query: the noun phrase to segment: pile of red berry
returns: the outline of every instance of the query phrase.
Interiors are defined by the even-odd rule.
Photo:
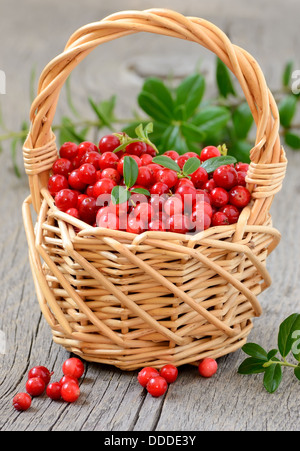
[[[59,381],[49,383],[53,374],[44,366],[36,366],[31,369],[28,374],[28,379],[25,386],[26,392],[16,394],[13,399],[13,405],[16,410],[26,410],[31,406],[32,398],[42,395],[46,390],[46,395],[53,400],[61,400],[71,403],[76,401],[80,395],[79,380],[82,376],[84,372],[84,365],[80,359],[74,357],[66,360],[63,364],[62,368],[63,376]]]
[[[195,233],[211,227],[236,223],[241,211],[251,201],[251,195],[246,186],[245,178],[249,164],[238,162],[232,157],[222,155],[218,147],[211,146],[205,147],[199,154],[190,151],[180,156],[176,151],[170,150],[159,156],[146,134],[134,140],[123,133],[107,135],[101,138],[98,146],[88,141],[78,144],[67,142],[61,146],[58,159],[54,163],[48,185],[48,190],[54,198],[58,209],[90,225],[138,234],[147,231],[169,231],[179,233]]]

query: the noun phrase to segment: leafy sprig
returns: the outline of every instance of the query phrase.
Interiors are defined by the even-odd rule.
[[[285,319],[281,324],[279,328],[277,342],[277,349],[273,349],[268,352],[258,344],[254,343],[247,343],[241,348],[249,357],[242,362],[238,369],[238,374],[253,374],[264,373],[263,383],[266,390],[270,393],[274,393],[281,384],[283,375],[282,368],[287,367],[292,368],[297,379],[300,380],[300,314],[294,313]],[[287,360],[288,355],[293,357],[297,363],[292,363]],[[278,359],[278,354],[280,355]]]

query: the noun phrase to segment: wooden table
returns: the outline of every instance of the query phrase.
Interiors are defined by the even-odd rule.
[[[7,431],[133,431],[213,431],[221,430],[248,431],[299,430],[299,383],[289,370],[285,371],[282,385],[276,394],[270,395],[263,388],[261,376],[242,376],[237,373],[237,368],[246,355],[241,351],[219,359],[219,371],[213,378],[206,380],[199,377],[195,367],[188,366],[180,368],[178,380],[162,398],[154,399],[143,390],[136,381],[137,372],[124,373],[113,367],[97,364],[87,363],[85,376],[81,384],[82,395],[75,404],[56,403],[44,396],[34,399],[30,411],[19,413],[12,408],[12,399],[15,393],[24,390],[28,370],[34,365],[46,365],[55,372],[54,378],[60,378],[62,362],[70,356],[67,351],[52,342],[50,329],[42,316],[37,302],[28,260],[26,240],[21,215],[22,202],[29,192],[26,177],[23,170],[21,180],[14,177],[10,155],[10,146],[7,141],[0,157],[1,209],[0,247],[1,251],[0,278],[1,282],[0,327],[6,338],[6,353],[0,356],[0,430]],[[35,65],[38,75],[49,60],[61,51],[70,34],[78,27],[124,8],[124,2],[113,0],[106,6],[95,0],[37,2],[33,0],[22,2],[13,0],[5,3],[0,31],[1,53],[1,69],[6,72],[7,93],[0,98],[4,118],[9,129],[19,130],[21,121],[28,118],[30,103],[28,89],[31,68]],[[139,39],[130,37],[105,45],[86,60],[74,73],[72,82],[76,90],[74,100],[84,114],[88,114],[87,93],[102,100],[117,92],[119,113],[128,116],[128,108],[134,108],[136,95],[145,77],[149,75],[167,76],[171,68],[176,77],[186,76],[200,59],[207,74],[208,84],[213,87],[214,58],[194,45],[183,41],[176,44],[176,52],[173,39],[142,35]],[[278,87],[284,63],[292,57],[297,63],[299,2],[294,0],[253,1],[249,2],[236,0],[201,2],[194,0],[183,2],[171,0],[158,3],[160,7],[170,7],[188,15],[202,16],[215,23],[228,33],[232,41],[242,46],[255,56],[261,65],[271,89]],[[300,200],[300,154],[287,149],[289,165],[283,189],[276,197],[272,207],[273,223],[282,232],[282,242],[267,262],[273,281],[272,286],[259,298],[263,308],[263,315],[255,320],[250,339],[270,349],[276,346],[277,330],[282,320],[290,314],[299,311]],[[143,9],[156,6],[156,2],[127,0],[126,9]],[[57,116],[63,114],[66,100],[62,94]],[[159,45],[165,45],[163,54],[169,56],[161,58],[158,51]],[[18,147],[18,162],[22,165],[21,146]]]

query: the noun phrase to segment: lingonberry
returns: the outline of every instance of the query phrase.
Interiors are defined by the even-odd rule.
[[[179,157],[181,155],[177,154],[179,153],[173,150],[168,150],[170,151],[166,151],[164,154],[164,156],[168,156],[169,157],[173,160],[176,161]]]
[[[186,215],[180,214],[175,214],[168,219],[167,224],[168,227],[171,232],[185,234],[192,230],[193,228],[192,222],[190,220]]]
[[[80,178],[79,175],[79,168],[75,169],[70,173],[70,174],[68,178],[68,182],[71,188],[76,189],[74,190],[82,191],[85,189],[86,185]]]
[[[161,170],[162,168],[163,167],[155,163],[151,163],[147,165],[148,169],[150,169],[151,173],[152,173],[153,179],[154,181],[156,178],[156,176],[157,172]]]
[[[182,184],[176,189],[175,194],[180,196],[182,199],[184,207],[184,211],[186,212],[190,212],[192,211],[192,207],[196,200],[197,193],[195,187],[187,184]]]
[[[230,224],[236,223],[238,220],[240,214],[240,210],[236,207],[233,205],[228,204],[221,208],[220,207],[220,211],[226,215]]]
[[[62,384],[61,386],[60,382],[52,382],[54,383],[50,383],[46,388],[46,393],[49,398],[53,400],[59,400],[61,397],[61,390]]]
[[[106,194],[111,194],[112,191],[115,186],[117,185],[115,181],[109,178],[105,178],[98,180],[94,185],[93,192],[93,196],[96,198],[101,195]]]
[[[176,366],[169,364],[165,364],[160,370],[160,376],[161,376],[166,380],[168,384],[170,383],[174,383],[176,380],[178,376],[178,370]]]
[[[216,226],[227,225],[229,224],[229,220],[226,214],[220,211],[218,211],[214,213],[212,217],[212,226]]]
[[[246,179],[245,181],[247,174],[247,172],[241,171],[237,171],[237,185],[246,186]]]
[[[136,206],[133,211],[134,215],[138,220],[140,219],[145,223],[146,221],[147,225],[154,217],[155,212],[154,211],[153,207],[149,203],[143,202]]]
[[[68,179],[63,175],[59,174],[55,174],[51,176],[48,181],[48,189],[51,195],[53,196],[61,190],[64,189],[69,188],[69,186]]]
[[[148,230],[151,231],[166,231],[166,227],[163,221],[159,219],[156,219],[148,223]]]
[[[238,171],[247,172],[249,168],[249,164],[248,163],[238,162],[235,166],[236,171]]]
[[[73,217],[77,219],[81,219],[80,218],[79,212],[77,208],[71,208],[67,210],[66,213]]]
[[[99,178],[107,178],[111,179],[117,184],[119,184],[121,180],[121,177],[119,173],[116,169],[112,168],[105,168],[101,173],[101,174]]]
[[[248,205],[251,199],[251,194],[248,189],[244,186],[243,186],[238,185],[234,187],[229,191],[229,203],[239,208],[243,208]]]
[[[181,169],[182,169],[187,160],[191,157],[186,154],[182,154],[184,155],[180,155],[177,159],[176,162]]]
[[[198,211],[202,213],[202,212],[208,214],[211,218],[213,213],[212,207],[209,203],[203,200],[196,202],[193,207],[193,213]]]
[[[119,158],[115,153],[111,152],[104,152],[106,153],[102,154],[98,162],[100,170],[103,170],[107,168],[117,168],[117,165],[119,161]]]
[[[197,188],[201,189],[203,186],[208,180],[208,174],[206,170],[204,168],[200,167],[195,171],[195,172],[191,174],[191,180],[196,188]]]
[[[155,195],[156,194],[160,196],[169,192],[169,188],[166,184],[161,182],[156,182],[150,189],[150,193],[151,195]]]
[[[71,381],[72,381],[78,384],[79,386],[79,382],[77,378],[69,375],[65,375],[60,379],[59,383],[61,386],[65,383]]]
[[[156,178],[155,176],[156,182],[160,182],[166,184],[170,189],[174,187],[176,184],[178,180],[178,177],[176,172],[170,169],[160,169],[156,174]]]
[[[218,365],[215,359],[209,358],[204,358],[199,364],[198,368],[200,375],[206,378],[209,378],[213,376],[217,371],[218,367]]]
[[[195,232],[200,232],[209,228],[211,224],[212,217],[203,210],[204,211],[198,210],[193,211],[191,218],[192,223],[194,224]]]
[[[156,369],[152,367],[145,367],[139,371],[137,378],[138,382],[144,387],[146,387],[150,379],[159,376],[159,371]]]
[[[215,182],[213,178],[210,179],[204,184],[202,188],[208,192],[209,194],[216,186]]]
[[[58,174],[62,175],[67,178],[72,170],[73,170],[73,166],[71,161],[65,158],[59,158],[54,162],[52,166],[52,170],[53,174]]]
[[[85,190],[85,194],[89,197],[94,197],[93,191],[94,185],[88,185]]]
[[[168,216],[172,216],[175,214],[182,214],[184,210],[184,204],[182,199],[181,196],[175,195],[173,195],[166,200],[163,207],[164,211]]]
[[[148,166],[146,165],[151,164],[153,157],[147,153],[144,154],[140,156],[141,160],[143,166]]]
[[[112,212],[105,212],[96,216],[96,223],[98,227],[114,230],[119,230],[120,228],[120,224],[118,216]]]
[[[238,177],[237,172],[234,167],[232,167],[229,165],[223,165],[221,166],[220,166],[215,170],[213,174],[213,178],[216,184],[216,186],[221,187],[227,190],[229,190],[236,185],[238,181]]]
[[[82,361],[78,358],[74,357],[67,359],[63,364],[62,368],[63,374],[69,376],[74,377],[77,379],[81,378],[84,373],[84,365]]]
[[[214,146],[208,146],[203,149],[202,150],[200,154],[200,159],[202,162],[214,157],[218,157],[221,156],[219,149]]]
[[[19,393],[15,395],[13,399],[13,405],[16,410],[21,411],[25,411],[29,409],[31,405],[32,400],[31,396],[27,393]]]
[[[167,390],[168,386],[168,384],[165,378],[159,375],[159,376],[150,379],[146,387],[148,393],[154,397],[159,397],[163,395],[164,395]]]
[[[148,187],[149,187],[153,179],[152,178],[152,174],[150,169],[146,166],[141,166],[138,171],[138,175],[136,180],[136,184],[140,185],[147,188]]]
[[[105,153],[106,152],[113,152],[116,148],[120,146],[120,141],[118,137],[112,134],[108,135],[106,135],[101,138],[99,142],[99,147],[98,145],[101,154]]]
[[[124,154],[119,160],[116,168],[120,175],[123,177],[123,170],[124,160],[125,156],[129,156],[128,154],[126,155]],[[130,157],[134,159],[139,167],[143,166],[142,165],[141,159],[138,156],[134,155],[130,155]]]
[[[197,189],[197,193],[196,202],[200,201],[201,202],[206,202],[210,204],[211,204],[211,197],[209,193],[204,189]]]
[[[146,145],[146,149],[147,147],[146,153],[153,157],[155,157],[157,153],[156,151],[151,145],[147,144]]]
[[[95,198],[93,197],[85,197],[87,198],[83,199],[78,208],[80,219],[90,225],[93,225],[95,222],[98,209],[97,203]]]
[[[65,142],[60,148],[60,149],[59,153],[61,158],[63,158],[67,159],[71,161],[77,156],[78,152],[78,147],[76,143],[70,142]]]
[[[211,201],[212,205],[218,208],[222,207],[228,203],[229,199],[229,195],[227,191],[223,188],[219,187],[215,187],[210,193],[211,197]]]
[[[37,396],[39,396],[45,391],[46,385],[44,381],[41,377],[35,377],[28,379],[26,383],[26,390],[28,394],[34,397]]]
[[[36,366],[32,368],[31,368],[28,373],[28,379],[36,377],[41,377],[44,381],[46,385],[49,384],[51,377],[52,373],[44,366]]]
[[[78,194],[77,206],[77,210],[79,209],[80,205],[84,199],[88,197],[87,194],[81,193],[82,194]]]
[[[71,403],[75,402],[79,397],[80,395],[80,389],[77,383],[73,381],[68,381],[61,386],[61,396],[64,401]]]
[[[137,219],[138,218],[134,217],[129,216],[128,218],[126,231],[130,233],[136,234],[140,234],[145,231],[146,227],[145,223],[141,218]]]
[[[96,167],[89,163],[84,163],[79,167],[78,172],[78,176],[80,181],[85,184],[91,185],[95,183],[97,179],[97,172]]]
[[[82,164],[87,163],[91,164],[97,169],[95,170],[99,170],[99,161],[101,157],[101,155],[97,152],[92,151],[85,154],[82,158]]]
[[[98,152],[98,150],[97,146],[93,143],[89,141],[83,141],[85,142],[81,142],[78,146],[78,156],[82,158],[84,156],[88,153],[91,152]]]
[[[71,208],[76,208],[77,206],[78,198],[78,194],[74,191],[70,189],[61,189],[55,196],[55,204],[59,210],[64,211],[64,212],[70,209]]]
[[[128,155],[135,155],[139,157],[140,157],[147,152],[147,147],[145,142],[140,141],[138,142],[133,142],[127,145],[125,150]]]

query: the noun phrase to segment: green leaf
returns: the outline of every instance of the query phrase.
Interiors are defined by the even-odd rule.
[[[290,61],[285,65],[284,70],[282,76],[282,83],[283,87],[289,87],[291,79],[294,63],[293,65],[293,61]]]
[[[284,97],[279,103],[278,108],[280,116],[280,121],[282,126],[286,128],[289,128],[295,115],[297,106],[297,97],[291,94]]]
[[[294,373],[298,380],[300,380],[300,367],[299,365],[294,369]]]
[[[284,359],[288,355],[292,348],[295,338],[292,337],[293,333],[300,330],[300,314],[295,313],[286,318],[281,324],[279,328],[278,339],[278,348],[281,355]]]
[[[253,117],[250,109],[248,103],[244,102],[235,109],[232,116],[233,123],[237,139],[244,139],[247,137],[250,130],[253,124]]]
[[[300,330],[296,329],[292,332],[291,337],[292,341],[293,339],[293,343],[291,349],[292,353],[294,357],[297,361],[300,361]]]
[[[278,388],[282,380],[282,369],[280,364],[275,364],[266,368],[264,376],[264,381],[263,381],[265,389],[270,393],[274,393]]]
[[[226,155],[228,156],[224,156],[214,157],[209,159],[203,162],[201,166],[209,173],[211,173],[215,171],[219,166],[231,164],[236,162],[237,161],[235,157]]]
[[[278,349],[273,349],[270,351],[269,352],[267,356],[268,360],[270,360],[278,353]]]
[[[268,355],[266,351],[260,346],[258,344],[252,343],[246,343],[242,348],[243,351],[248,355],[256,358],[261,360],[268,361]]]
[[[169,157],[161,155],[161,156],[154,157],[152,160],[152,162],[160,165],[166,168],[171,169],[177,172],[181,172],[181,170],[178,164],[173,160]]]
[[[115,186],[112,191],[111,194],[112,203],[115,205],[124,203],[128,201],[131,195],[130,192],[123,187],[121,186]]]
[[[187,140],[181,135],[180,130],[180,126],[178,125],[169,125],[171,126],[167,127],[162,135],[160,145],[160,150],[163,154],[166,150],[175,150],[179,153],[181,154],[186,152],[189,150],[187,146]]]
[[[251,150],[253,146],[247,141],[243,140],[239,140],[234,142],[233,142],[228,151],[228,155],[235,156],[236,160],[241,162],[250,163],[250,150]]]
[[[224,107],[214,106],[208,106],[203,108],[194,116],[192,120],[192,124],[198,127],[198,131],[204,133],[206,137],[213,136],[221,130],[226,126],[230,119],[230,113],[228,109]]]
[[[176,117],[176,119],[187,119],[192,116],[201,102],[204,94],[205,88],[205,80],[203,76],[199,74],[193,74],[193,75],[186,77],[179,85],[176,90],[176,97],[175,106],[177,109],[177,115],[179,110],[181,112],[180,117]],[[180,107],[184,106],[184,109],[180,108]]]
[[[199,159],[195,157],[191,157],[184,163],[183,170],[182,169],[183,175],[187,176],[193,173],[200,167],[201,163]]]
[[[142,194],[147,195],[145,196],[149,196],[151,195],[149,191],[145,189],[141,188],[133,188],[135,189],[131,189],[131,193]]]
[[[229,70],[227,67],[220,58],[217,58],[216,77],[217,85],[219,92],[221,96],[226,98],[231,94],[235,96],[236,96],[236,92],[234,88]]]
[[[142,90],[138,96],[138,103],[141,108],[152,118],[160,122],[167,123],[167,124],[171,123],[173,116],[174,102],[170,91],[165,85],[162,81],[157,78],[151,77],[146,80],[143,86]]]
[[[84,141],[87,134],[83,133],[77,132],[73,123],[70,118],[64,116],[61,120],[62,129],[61,127],[59,135],[59,139],[61,146],[64,142],[73,141],[79,143]]]
[[[258,359],[254,357],[250,357],[246,359],[245,359],[239,367],[238,369],[238,373],[241,374],[256,374],[265,372],[266,369],[262,366],[265,362],[265,360]]]
[[[109,101],[103,101],[98,104],[98,105],[94,102],[92,98],[88,98],[90,104],[92,108],[96,114],[99,120],[103,125],[104,126],[111,127],[111,124],[114,118],[113,113],[115,105],[116,97],[117,96],[113,96]]]
[[[131,157],[130,156],[126,156],[124,157],[123,168],[123,175],[125,184],[128,189],[132,187],[135,183],[137,179],[138,175],[138,171],[139,171],[137,162]]]
[[[300,148],[300,135],[297,134],[292,132],[287,131],[284,135],[285,143],[290,147],[295,150],[299,150]]]
[[[188,140],[192,142],[194,142],[201,143],[205,138],[206,137],[204,132],[200,130],[200,128],[196,126],[191,123],[183,122],[180,127],[181,132],[184,137]]]
[[[15,174],[18,178],[21,178],[21,173],[19,167],[17,163],[17,157],[18,145],[19,141],[18,138],[14,138],[11,143],[11,155],[12,159],[13,167]]]

